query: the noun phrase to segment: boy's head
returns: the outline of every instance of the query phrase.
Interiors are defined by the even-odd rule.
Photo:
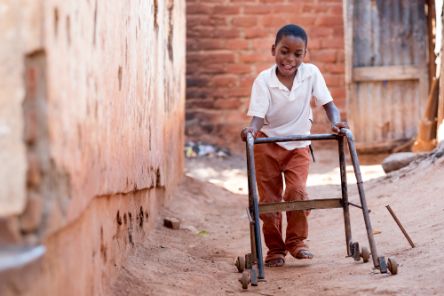
[[[277,32],[274,44],[276,46],[282,38],[288,36],[292,36],[298,38],[299,38],[305,42],[305,46],[307,46],[308,42],[308,37],[304,29],[301,27],[297,25],[292,24],[288,24],[279,29],[279,31]]]
[[[289,24],[281,28],[276,35],[275,42],[272,46],[272,54],[275,58],[276,62],[278,75],[289,77],[294,77],[298,68],[303,61],[306,54],[308,39],[307,35],[303,28],[293,24]]]

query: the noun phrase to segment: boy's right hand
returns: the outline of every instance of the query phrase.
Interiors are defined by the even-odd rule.
[[[256,138],[258,132],[255,128],[251,127],[247,127],[243,129],[242,130],[240,135],[242,140],[242,141],[246,141],[247,137],[247,134],[250,133],[251,133],[254,138]]]

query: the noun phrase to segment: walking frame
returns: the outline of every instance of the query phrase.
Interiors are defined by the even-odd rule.
[[[379,269],[381,273],[387,273],[388,269],[392,275],[397,273],[398,265],[393,257],[386,261],[384,256],[378,256],[365,195],[358,157],[356,151],[352,132],[348,129],[342,128],[340,134],[323,134],[297,135],[282,137],[254,138],[251,133],[247,134],[246,146],[248,179],[249,205],[247,209],[248,218],[250,223],[250,233],[251,253],[237,257],[236,266],[239,272],[242,272],[242,276],[239,280],[243,288],[247,289],[249,284],[256,286],[259,281],[265,281],[259,214],[287,211],[320,209],[339,208],[343,209],[347,257],[353,257],[357,262],[362,258],[364,262],[368,262],[370,255],[375,269]],[[338,146],[342,198],[319,199],[259,204],[254,159],[254,145],[269,143],[295,141],[316,141],[319,140],[337,140]],[[365,247],[360,248],[359,243],[352,241],[349,206],[353,206],[362,209],[363,216],[367,233],[370,251]],[[345,140],[347,142],[356,179],[361,205],[357,205],[348,201],[345,154]]]

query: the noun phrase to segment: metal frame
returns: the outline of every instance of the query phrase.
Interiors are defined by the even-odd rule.
[[[385,263],[384,257],[378,257],[377,251],[365,196],[359,162],[354,143],[352,132],[348,129],[341,129],[341,134],[325,134],[297,135],[282,137],[254,138],[250,132],[247,136],[246,146],[249,198],[249,206],[248,210],[250,223],[250,229],[251,251],[253,263],[257,266],[259,279],[265,279],[259,213],[313,209],[343,208],[346,246],[347,256],[352,256],[352,237],[350,220],[349,205],[356,206],[362,209],[363,216],[366,227],[374,267],[383,271],[380,265]],[[341,179],[342,198],[328,199],[321,199],[298,201],[259,204],[254,159],[254,145],[268,143],[295,141],[306,141],[309,140],[336,140],[338,144],[339,160]],[[345,154],[344,150],[344,137],[347,141],[354,171],[356,177],[361,206],[354,205],[348,201]]]

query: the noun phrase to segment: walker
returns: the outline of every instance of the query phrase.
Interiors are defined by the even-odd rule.
[[[340,134],[323,134],[297,135],[282,137],[254,138],[250,132],[247,136],[246,147],[248,181],[249,203],[247,211],[250,227],[250,235],[251,253],[237,257],[235,264],[241,276],[240,281],[243,289],[248,289],[249,284],[256,287],[259,281],[265,281],[259,214],[283,211],[342,208],[344,220],[347,257],[351,257],[356,261],[363,259],[364,263],[368,262],[371,255],[374,267],[382,273],[389,271],[394,276],[398,271],[398,264],[395,259],[389,257],[386,261],[384,256],[378,256],[365,196],[359,162],[352,133],[349,129],[342,128]],[[319,199],[259,204],[258,194],[256,184],[256,179],[254,159],[254,145],[268,143],[295,141],[308,141],[322,140],[336,140],[338,145],[342,198]],[[362,209],[363,216],[366,227],[370,251],[365,247],[360,247],[359,243],[352,240],[349,206],[353,206]],[[356,179],[361,205],[357,205],[348,201],[344,144],[344,138],[346,138]]]

